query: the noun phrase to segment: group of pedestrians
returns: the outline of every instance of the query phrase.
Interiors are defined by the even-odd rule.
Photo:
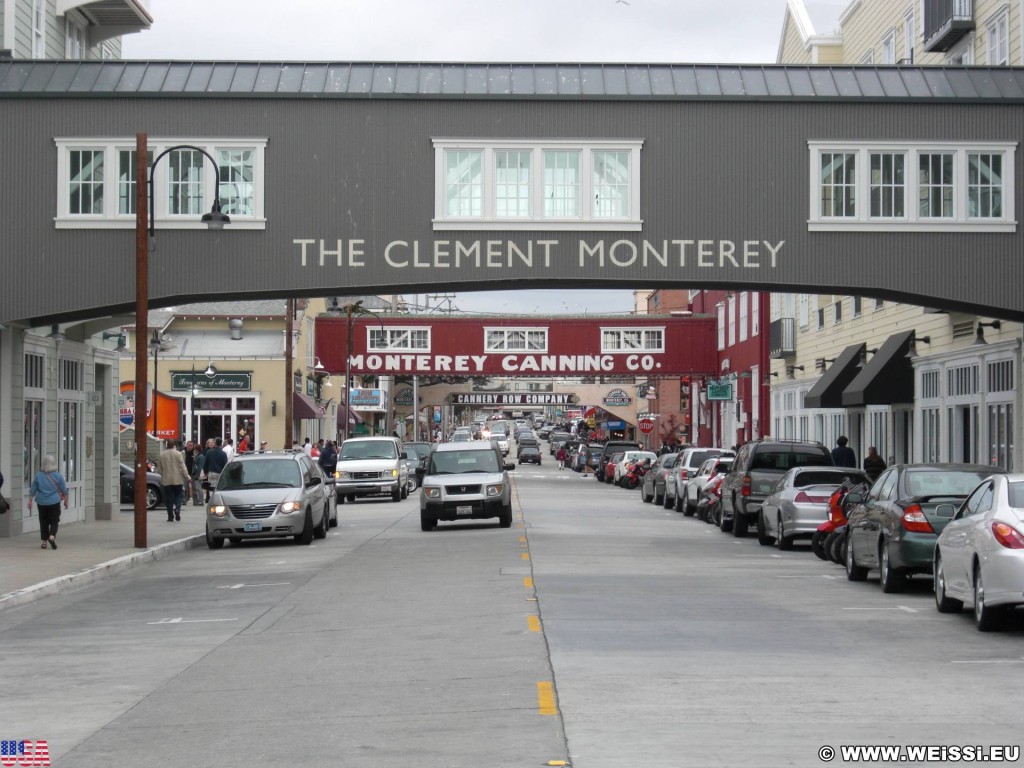
[[[840,436],[836,442],[836,446],[831,452],[835,466],[857,468],[856,453],[848,446],[849,441],[846,436]],[[886,463],[878,453],[876,446],[870,446],[863,463],[863,469],[872,482],[887,468]]]
[[[209,438],[204,446],[189,441],[184,447],[180,441],[167,440],[157,462],[157,470],[161,476],[161,484],[168,522],[180,521],[182,507],[190,502],[194,506],[203,506],[209,501],[211,490],[216,487],[221,473],[235,454],[234,441],[230,438]],[[248,452],[250,444],[244,430],[240,435],[238,452]]]

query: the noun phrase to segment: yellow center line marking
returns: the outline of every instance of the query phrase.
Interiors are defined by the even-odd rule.
[[[525,536],[520,536],[519,539],[520,543],[524,544],[524,546],[527,542],[527,540]]]
[[[538,714],[543,715],[558,715],[557,705],[556,707],[553,685],[551,682],[545,681],[537,682],[538,700]]]
[[[534,587],[533,581],[532,577],[527,577],[523,579],[523,584],[526,589],[533,589]]]
[[[524,552],[522,553],[521,554],[521,558],[524,560],[529,560],[530,556],[528,552]]]
[[[538,615],[528,615],[528,627],[531,632],[541,632],[541,624]]]

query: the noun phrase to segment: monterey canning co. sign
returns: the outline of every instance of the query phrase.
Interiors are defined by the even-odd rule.
[[[347,317],[320,316],[316,322],[316,354],[329,371],[376,374],[465,376],[470,377],[519,375],[596,377],[614,375],[673,375],[716,371],[716,319],[708,316],[578,317],[443,317],[420,315],[353,317],[351,341],[348,337]],[[345,360],[346,349],[352,350],[349,359]]]

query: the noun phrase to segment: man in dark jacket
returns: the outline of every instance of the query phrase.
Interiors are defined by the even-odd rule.
[[[837,440],[837,445],[832,452],[832,456],[834,463],[837,467],[846,467],[857,468],[857,463],[854,451],[848,447],[848,438],[845,436],[840,436]]]
[[[324,440],[318,459],[318,463],[325,474],[329,477],[333,476],[337,463],[337,455],[330,440]]]
[[[210,490],[216,487],[218,481],[221,473],[228,462],[228,458],[222,446],[223,444],[222,438],[217,438],[214,442],[214,446],[208,450],[205,459],[205,470],[207,478],[206,497],[206,501],[209,501]]]

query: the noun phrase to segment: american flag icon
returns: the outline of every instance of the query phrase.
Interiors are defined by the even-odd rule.
[[[47,740],[32,741],[28,740],[0,740],[0,765],[4,768],[10,768],[14,766],[51,766]]]

